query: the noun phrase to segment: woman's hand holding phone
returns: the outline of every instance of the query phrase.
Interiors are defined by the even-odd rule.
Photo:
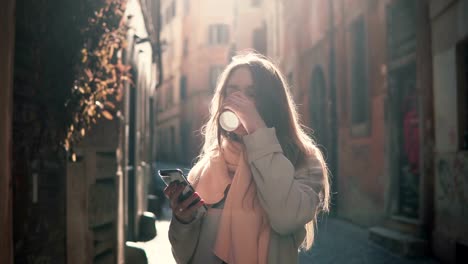
[[[174,215],[180,222],[185,223],[189,223],[195,219],[197,210],[204,205],[204,202],[196,192],[191,194],[190,196],[183,200],[180,199],[182,193],[187,184],[175,181],[165,188],[164,193],[168,198],[170,202],[170,206],[172,209]]]

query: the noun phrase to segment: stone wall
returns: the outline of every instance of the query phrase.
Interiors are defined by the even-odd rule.
[[[312,129],[314,138],[323,147],[327,161],[331,163],[333,148],[338,148],[336,175],[331,176],[338,215],[365,226],[370,226],[379,222],[385,216],[385,190],[389,184],[384,171],[384,114],[385,80],[380,67],[386,63],[385,22],[385,8],[389,1],[364,1],[360,0],[334,1],[332,7],[329,1],[322,0],[318,1],[298,0],[294,1],[283,1],[284,13],[285,42],[281,54],[281,66],[290,79],[297,104],[305,125]],[[353,103],[350,98],[352,94],[351,81],[353,65],[351,61],[353,54],[351,47],[352,34],[350,30],[351,24],[360,16],[364,18],[367,51],[367,74],[369,98],[367,102],[370,114],[369,135],[361,136],[352,135],[351,109]],[[330,57],[332,47],[335,55],[334,68],[336,95],[336,103],[332,104]],[[337,127],[332,129],[331,125],[333,108],[337,111]],[[337,130],[339,141],[333,145],[330,130]],[[330,15],[333,11],[333,48],[330,39],[331,20]],[[323,81],[318,81],[317,75],[322,77]],[[355,209],[359,204],[359,210]]]
[[[66,153],[60,144],[65,135],[69,114],[65,106],[66,99],[69,97],[74,77],[74,66],[77,62],[82,43],[79,30],[83,28],[96,2],[84,1],[48,1],[18,0],[16,4],[16,32],[14,66],[13,115],[13,165],[12,169],[14,189],[13,195],[14,213],[14,253],[15,263],[66,263],[66,184],[67,180],[66,165]]]
[[[448,263],[463,263],[467,261],[466,252],[468,245],[468,227],[465,222],[468,217],[468,152],[461,147],[460,141],[463,137],[459,134],[461,130],[459,121],[460,109],[464,106],[459,105],[462,88],[461,80],[468,77],[459,75],[458,67],[462,58],[457,51],[457,45],[468,38],[468,20],[466,15],[468,11],[468,0],[453,0],[451,1],[431,1],[431,23],[432,27],[434,86],[435,137],[435,178],[434,182],[435,190],[434,204],[435,208],[435,214],[433,240],[433,248],[436,256]]]

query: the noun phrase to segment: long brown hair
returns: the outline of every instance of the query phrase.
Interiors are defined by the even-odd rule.
[[[305,127],[301,124],[295,103],[294,104],[290,90],[284,77],[276,66],[269,60],[265,57],[254,53],[248,53],[241,55],[235,56],[219,77],[217,86],[210,107],[210,117],[206,124],[202,127],[202,135],[204,135],[204,144],[197,163],[195,166],[203,164],[208,160],[211,155],[215,155],[221,144],[222,131],[218,124],[218,119],[222,109],[223,102],[226,92],[226,84],[233,72],[240,67],[245,67],[249,69],[252,75],[255,93],[254,97],[258,111],[268,127],[274,127],[279,141],[286,157],[291,161],[296,169],[309,157],[315,157],[321,163],[323,172],[323,189],[319,195],[321,201],[312,221],[306,224],[307,235],[302,247],[309,249],[312,245],[314,238],[314,222],[316,222],[317,216],[321,211],[328,212],[329,208],[330,194],[330,189],[328,175],[328,169],[321,152],[317,147],[314,141],[309,137],[305,131]]]

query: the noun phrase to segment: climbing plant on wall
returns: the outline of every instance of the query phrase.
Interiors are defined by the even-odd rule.
[[[126,0],[111,0],[105,2],[104,6],[95,12],[93,16],[89,18],[87,26],[82,30],[83,38],[83,45],[80,55],[81,59],[75,69],[76,76],[72,89],[70,98],[66,103],[67,109],[71,112],[72,116],[63,145],[70,155],[72,162],[76,160],[74,148],[79,141],[84,138],[89,130],[102,119],[112,120],[120,113],[116,106],[123,96],[123,89],[126,82],[131,82],[130,73],[130,66],[124,65],[122,61],[122,54],[126,47],[126,41],[127,27],[123,16],[125,8]]]

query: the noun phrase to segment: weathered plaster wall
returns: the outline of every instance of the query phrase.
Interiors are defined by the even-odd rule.
[[[431,1],[431,18],[432,26],[434,90],[435,132],[436,145],[435,154],[435,218],[433,238],[433,248],[436,256],[448,263],[455,263],[458,254],[457,245],[468,246],[468,226],[465,221],[468,217],[468,152],[459,150],[458,107],[458,92],[461,84],[457,82],[457,60],[456,45],[468,37],[468,0],[463,0]]]

